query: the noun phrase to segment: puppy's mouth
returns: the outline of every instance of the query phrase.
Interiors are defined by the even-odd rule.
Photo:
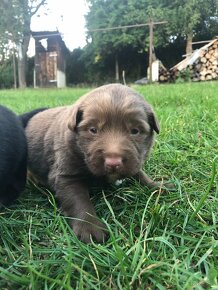
[[[117,181],[118,180],[124,179],[125,177],[118,175],[120,174],[114,173],[110,173],[112,174],[107,174],[106,177],[108,181],[108,182],[113,183]]]
[[[140,162],[136,159],[130,160],[132,159],[123,158],[118,156],[114,157],[103,157],[103,156],[96,158],[93,156],[85,160],[89,169],[95,176],[105,176],[108,181],[111,182],[115,182],[116,180],[123,179],[127,177],[131,177],[137,173],[140,167]]]

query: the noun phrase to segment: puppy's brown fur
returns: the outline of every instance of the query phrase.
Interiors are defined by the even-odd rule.
[[[77,236],[86,243],[90,242],[90,237],[99,242],[103,241],[105,237],[104,226],[98,219],[89,197],[89,183],[95,178],[104,178],[110,182],[127,177],[135,177],[142,183],[150,187],[157,186],[141,169],[152,147],[154,138],[154,131],[159,132],[159,126],[151,106],[137,93],[128,87],[118,84],[110,84],[98,88],[79,99],[74,105],[49,109],[34,116],[29,122],[26,131],[29,154],[29,170],[38,178],[40,182],[52,189],[60,203],[62,209],[66,216],[72,217],[71,224]]]

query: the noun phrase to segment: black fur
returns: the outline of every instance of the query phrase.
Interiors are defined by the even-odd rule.
[[[76,115],[76,125],[74,131],[77,132],[77,127],[82,120],[83,116],[83,111],[82,110],[78,110],[77,114]]]
[[[47,110],[49,108],[38,108],[40,109],[36,109],[29,112],[25,113],[21,115],[19,115],[19,119],[20,118],[24,128],[26,128],[27,125],[30,119],[35,115],[40,112]]]
[[[15,199],[24,188],[26,183],[27,163],[27,144],[25,135],[23,127],[21,122],[17,116],[10,110],[0,105],[0,209],[2,205],[7,205]]]
[[[12,111],[7,108],[0,105],[0,209],[4,205],[10,204],[13,200],[17,198],[20,192],[24,190],[26,182],[27,168],[27,143],[25,135],[24,129],[27,125],[29,121],[34,115],[47,109],[48,108],[42,108],[36,109],[18,116],[15,115]]]

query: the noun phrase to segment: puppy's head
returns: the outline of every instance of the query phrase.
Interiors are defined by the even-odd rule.
[[[68,127],[76,135],[76,141],[80,151],[83,153],[85,161],[90,171],[97,176],[105,176],[111,181],[132,176],[138,173],[141,167],[143,162],[148,155],[153,143],[154,131],[159,132],[159,125],[150,105],[146,103],[142,97],[130,88],[119,84],[112,84],[98,88],[80,99],[74,107]]]

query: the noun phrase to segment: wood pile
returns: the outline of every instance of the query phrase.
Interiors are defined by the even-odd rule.
[[[165,82],[169,81],[170,77],[170,73],[169,72],[165,67],[161,66],[159,68],[159,82]]]
[[[160,68],[159,73],[159,82],[174,81],[179,77],[184,78],[188,78],[194,81],[218,80],[218,39],[215,39],[209,43],[198,50],[193,52],[193,54],[189,56],[185,59],[176,65],[168,71]]]
[[[196,62],[191,65],[187,66],[187,68],[190,72],[190,76],[193,81],[203,81],[207,80],[218,79],[218,39],[214,44],[209,47],[208,50],[202,52]]]

